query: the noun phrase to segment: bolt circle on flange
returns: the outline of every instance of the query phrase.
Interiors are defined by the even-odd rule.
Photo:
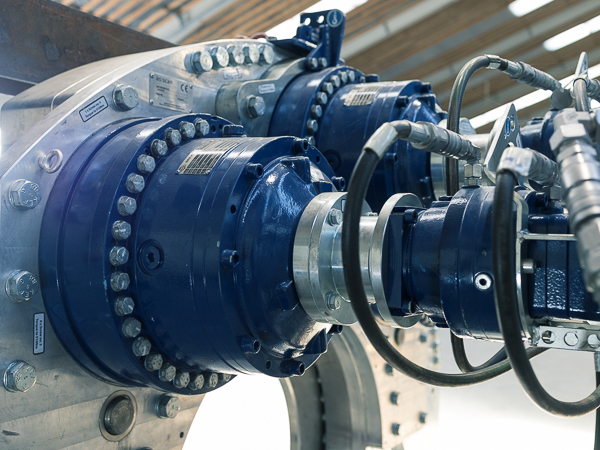
[[[173,385],[178,389],[182,389],[188,386],[190,382],[190,375],[188,372],[182,371],[184,372],[178,372],[173,380]]]
[[[131,297],[119,297],[115,300],[114,307],[115,311],[118,316],[124,316],[128,315],[132,313],[135,307],[135,303]]]
[[[167,144],[164,140],[156,139],[154,140],[153,140],[150,147],[151,151],[152,154],[156,157],[161,157],[166,155],[168,151],[168,146]]]
[[[144,367],[149,371],[157,371],[161,368],[163,363],[163,356],[157,353],[151,353],[146,356],[146,357],[144,361]]]
[[[127,176],[126,183],[126,188],[130,193],[134,194],[142,192],[145,186],[145,182],[144,178],[140,175],[133,173]]]
[[[143,357],[149,354],[152,347],[151,343],[147,338],[143,337],[137,337],[132,344],[132,350],[135,356],[139,357]]]
[[[162,367],[160,368],[159,373],[159,379],[164,382],[172,382],[176,375],[176,369],[173,365],[168,363],[164,363]]]
[[[266,65],[270,65],[273,64],[275,55],[274,52],[273,48],[269,45],[260,45],[259,48],[260,57],[259,60],[260,64]]]
[[[204,386],[205,380],[203,375],[201,374],[195,374],[191,376],[191,378],[190,382],[188,386],[192,391],[196,391],[202,389]]]
[[[214,388],[217,386],[218,382],[218,374],[214,373],[211,373],[204,377],[205,379],[205,385],[203,386],[210,388]]]
[[[215,47],[211,48],[210,52],[213,62],[213,66],[216,68],[227,67],[229,63],[229,55],[226,49],[220,46]]]
[[[208,135],[210,131],[210,127],[209,123],[205,120],[199,118],[194,121],[194,124],[196,132],[196,136],[201,137]]]
[[[135,199],[131,197],[125,196],[121,196],[118,200],[117,204],[117,208],[119,212],[122,216],[128,216],[134,214],[137,208],[137,204]]]
[[[25,392],[32,388],[36,381],[36,372],[34,367],[23,361],[18,360],[12,362],[5,371],[3,381],[6,389],[11,392]]]
[[[109,260],[113,266],[117,267],[127,263],[129,256],[129,251],[124,247],[117,246],[112,248],[109,254]]]
[[[176,417],[180,410],[180,402],[178,398],[167,394],[163,394],[160,398],[157,404],[156,410],[158,417],[167,419],[168,418],[172,419]]]
[[[114,222],[111,228],[111,232],[112,236],[115,240],[123,240],[128,239],[131,234],[131,228],[130,224],[124,221],[118,221]]]
[[[165,141],[167,144],[169,148],[171,148],[179,145],[180,144],[182,139],[181,134],[179,131],[172,128],[168,128],[165,132]]]
[[[9,192],[9,200],[13,207],[19,210],[23,211],[35,208],[40,203],[41,199],[40,186],[36,183],[23,179],[21,179],[14,182],[11,186]]]
[[[227,51],[229,55],[229,65],[240,65],[244,64],[245,60],[244,50],[238,45],[227,45]]]
[[[11,273],[6,281],[5,290],[10,299],[16,302],[20,302],[29,300],[39,292],[39,283],[37,278],[31,272],[20,270],[18,270]]]
[[[127,318],[123,323],[122,327],[122,331],[123,335],[129,338],[135,338],[141,333],[142,325],[140,321],[134,318]]]
[[[148,174],[154,171],[156,164],[155,159],[151,156],[143,154],[138,157],[137,163],[137,167],[140,172],[144,174]]]
[[[183,140],[189,140],[195,137],[196,131],[194,124],[191,123],[186,121],[182,121],[179,125],[179,131]]]

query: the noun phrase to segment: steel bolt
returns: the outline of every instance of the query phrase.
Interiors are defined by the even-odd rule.
[[[567,332],[564,337],[564,341],[567,345],[572,347],[577,345],[578,343],[578,337],[576,333],[572,332]]]
[[[596,334],[590,334],[587,339],[587,342],[590,347],[594,349],[600,348],[600,337]]]
[[[210,51],[213,61],[214,68],[227,67],[229,62],[229,55],[226,49],[220,46],[215,46]]]
[[[180,404],[179,399],[170,395],[166,394],[161,396],[158,402],[157,407],[157,413],[158,417],[163,418],[168,418],[172,419],[176,417],[180,410]]]
[[[317,70],[318,68],[318,60],[315,58],[309,58],[307,61],[308,68],[311,70]]]
[[[11,273],[6,281],[5,290],[10,299],[16,302],[20,302],[29,300],[39,292],[39,283],[36,277],[31,272],[20,270],[18,270]]]
[[[347,73],[348,79],[351,83],[355,82],[356,78],[356,75],[354,71],[350,70],[348,70]]]
[[[330,78],[330,82],[333,86],[335,89],[339,88],[341,84],[341,80],[339,76],[335,75],[332,75]]]
[[[35,208],[41,202],[41,194],[39,185],[31,181],[21,179],[14,182],[11,186],[9,192],[9,199],[13,207],[22,211]]]
[[[198,51],[193,54],[191,59],[193,68],[195,72],[199,73],[206,72],[210,71],[213,67],[213,60],[209,52],[205,51]]]
[[[390,394],[390,400],[392,404],[397,405],[398,405],[399,394],[400,393],[395,391]]]
[[[138,157],[137,166],[138,170],[144,174],[150,173],[154,171],[156,163],[154,157],[147,155],[143,154]]]
[[[203,378],[205,378],[205,387],[211,388],[215,388],[217,386],[218,382],[218,375],[215,373],[211,373]]]
[[[342,300],[341,296],[336,293],[331,292],[327,295],[326,304],[327,308],[332,311],[338,310],[341,306],[341,302]]]
[[[332,208],[329,212],[327,216],[327,220],[330,225],[339,225],[342,223],[343,219],[343,213],[340,209]]]
[[[422,343],[426,343],[428,338],[427,334],[425,332],[421,332],[419,336],[419,341]]]
[[[318,130],[318,123],[317,121],[313,119],[309,119],[307,122],[306,127],[308,132],[312,134],[316,133]]]
[[[151,342],[147,338],[143,337],[137,337],[132,344],[132,350],[135,356],[140,357],[145,356],[149,354],[152,347]]]
[[[319,119],[321,116],[322,118],[322,112],[323,114],[322,107],[319,105],[312,105],[310,109],[311,113],[311,117],[314,119]]]
[[[227,45],[227,51],[229,55],[229,65],[242,65],[245,61],[245,56],[242,47],[235,45]]]
[[[329,82],[326,82],[321,86],[321,90],[329,95],[333,94],[334,90],[334,88],[333,84]]]
[[[427,413],[425,412],[421,412],[419,415],[419,421],[421,424],[425,424],[427,419]]]
[[[266,109],[266,105],[264,99],[260,96],[251,95],[247,97],[247,111],[250,117],[255,118],[264,115]]]
[[[231,374],[224,373],[222,374],[218,374],[219,381],[223,383],[226,383],[230,381],[232,377]]]
[[[396,423],[393,423],[391,428],[394,435],[400,435],[400,424]]]
[[[387,362],[384,366],[384,370],[387,375],[392,376],[393,376],[393,367],[388,363]]]
[[[318,63],[320,68],[325,68],[328,66],[328,62],[327,58],[323,57],[319,57],[321,58],[318,58]]]
[[[310,146],[315,146],[316,142],[315,138],[312,136],[310,136],[306,138],[306,140]]]
[[[171,128],[168,128],[165,132],[165,140],[168,146],[168,147],[172,148],[175,147],[180,144],[182,139],[181,134],[179,131]]]
[[[32,388],[36,381],[36,371],[34,367],[23,361],[18,360],[12,362],[5,371],[3,381],[6,389],[11,392],[25,392]]]
[[[260,52],[256,44],[245,44],[243,47],[243,51],[245,58],[245,64],[255,64],[259,62],[260,58]]]
[[[208,122],[206,120],[200,119],[199,118],[194,121],[195,131],[196,129],[196,135],[199,137],[203,137],[209,134],[210,130],[210,126]]]
[[[163,356],[157,353],[149,353],[145,358],[144,363],[144,367],[149,371],[155,371],[159,370],[162,366],[163,362]]]
[[[128,262],[129,256],[129,251],[124,247],[118,246],[114,246],[111,250],[109,254],[109,260],[113,266],[119,266],[124,264]]]
[[[145,181],[143,177],[137,174],[133,173],[127,176],[126,183],[126,187],[129,192],[134,194],[142,192],[145,186]]]
[[[111,287],[115,292],[119,292],[125,290],[129,287],[130,282],[130,278],[127,273],[119,272],[114,272],[111,276],[110,283]]]
[[[274,56],[274,51],[272,47],[269,45],[260,45],[259,48],[260,57],[259,60],[260,64],[265,65],[269,65],[273,64],[275,55]]]
[[[131,234],[131,227],[129,223],[122,221],[117,221],[112,224],[111,233],[115,240],[123,240],[128,238]]]
[[[172,365],[168,363],[164,363],[160,369],[159,372],[159,379],[164,382],[172,382],[176,375],[176,368]]]
[[[189,140],[195,137],[196,131],[195,125],[191,123],[186,121],[182,121],[179,126],[179,131],[183,140]]]
[[[122,327],[122,331],[123,335],[129,338],[135,338],[141,333],[142,325],[140,321],[134,318],[127,318],[123,323]]]
[[[137,208],[137,204],[135,199],[131,197],[125,196],[121,196],[118,200],[117,208],[119,212],[122,216],[128,216],[134,214]]]
[[[131,314],[135,307],[135,303],[131,297],[122,296],[124,297],[119,297],[115,300],[114,307],[115,311],[118,316],[125,316]]]
[[[113,98],[114,102],[118,109],[123,111],[127,111],[132,109],[136,107],[139,103],[139,97],[137,91],[133,87],[125,85],[118,85],[113,92]]]
[[[324,92],[321,91],[316,94],[316,103],[319,105],[326,105],[328,101],[328,95]]]
[[[204,376],[201,374],[195,374],[191,376],[190,384],[188,386],[190,389],[194,391],[202,389],[204,386]]]
[[[342,71],[338,73],[341,83],[341,84],[345,85],[348,81],[348,72],[346,71]]]
[[[168,147],[166,142],[164,140],[156,139],[152,141],[150,148],[153,155],[158,158],[166,155],[168,151]]]
[[[173,380],[173,384],[175,388],[180,389],[184,388],[188,386],[190,382],[190,374],[187,372],[178,372]]]

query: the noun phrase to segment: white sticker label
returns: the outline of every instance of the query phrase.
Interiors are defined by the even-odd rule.
[[[177,172],[178,174],[195,175],[202,175],[209,174],[224,155],[237,146],[243,141],[242,139],[228,138],[226,139],[212,140],[204,142],[189,154],[180,166]]]
[[[86,122],[96,115],[102,111],[108,108],[108,105],[105,97],[101,97],[88,105],[81,110],[79,112],[81,119]]]
[[[344,106],[359,106],[370,105],[376,97],[378,93],[382,86],[374,85],[376,86],[361,86],[353,88],[347,95],[344,102]]]
[[[183,80],[180,80],[156,73],[150,73],[150,91],[149,96],[151,105],[175,111],[188,112],[191,110],[193,98],[193,85]]]
[[[267,84],[263,84],[258,86],[258,93],[260,94],[264,94],[273,93],[277,90],[274,83],[269,83]]]
[[[234,79],[241,78],[242,74],[240,70],[236,68],[230,68],[228,69],[224,69],[223,72],[223,78],[227,80],[228,79]]]
[[[45,313],[35,313],[34,316],[33,339],[33,352],[35,355],[44,353],[45,347]]]

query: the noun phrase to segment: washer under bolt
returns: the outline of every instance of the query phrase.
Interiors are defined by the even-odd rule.
[[[336,208],[332,208],[329,212],[327,216],[327,222],[331,225],[339,225],[342,223],[343,219],[343,212],[340,210]]]
[[[124,247],[118,246],[114,246],[111,250],[109,254],[109,260],[113,266],[119,266],[124,264],[128,262],[129,256],[129,251]]]
[[[243,51],[245,58],[245,64],[257,64],[260,59],[260,52],[256,44],[245,44],[243,47]]]
[[[564,342],[569,346],[573,347],[577,345],[579,340],[577,334],[574,332],[569,332],[565,334],[564,338]]]
[[[179,125],[179,131],[183,140],[189,140],[195,137],[196,131],[194,124],[191,123],[186,121],[182,121]]]
[[[165,394],[161,396],[157,404],[157,409],[156,409],[158,417],[163,418],[168,418],[172,419],[176,417],[180,410],[180,403],[179,399],[173,396]]]
[[[187,372],[178,372],[173,380],[173,384],[175,388],[180,389],[184,388],[188,386],[190,382],[190,374]]]
[[[131,314],[135,308],[135,304],[132,298],[125,296],[121,296],[123,297],[118,297],[115,301],[114,305],[115,313],[119,316],[125,316]]]
[[[266,105],[264,99],[260,96],[251,95],[247,97],[247,111],[250,117],[255,118],[264,115],[266,109]]]
[[[112,224],[111,230],[111,234],[115,240],[124,240],[128,238],[131,234],[131,228],[130,224],[124,221],[117,221]]]
[[[168,147],[172,148],[178,146],[181,142],[182,139],[181,134],[179,131],[171,128],[168,128],[165,132],[165,142],[167,143]]]
[[[161,157],[166,155],[168,151],[168,147],[166,142],[164,140],[156,139],[152,141],[150,148],[152,154],[156,157]]]
[[[14,182],[9,189],[9,200],[13,207],[22,211],[32,209],[36,207],[40,203],[41,199],[40,186],[36,183],[23,179],[21,179]]]
[[[172,366],[174,365],[168,363],[164,363],[160,369],[159,372],[159,379],[164,382],[172,382],[175,377],[177,372],[175,366]]]
[[[157,353],[149,353],[145,358],[144,363],[144,367],[149,371],[155,371],[159,370],[162,366],[163,362],[163,356]]]
[[[208,135],[210,131],[210,127],[209,123],[205,120],[197,118],[194,122],[195,129],[196,131],[196,135],[199,137],[204,137]]]
[[[127,318],[123,323],[122,327],[122,331],[123,335],[129,338],[134,338],[136,337],[141,333],[142,325],[140,321],[134,318]]]
[[[36,371],[34,367],[23,361],[16,360],[9,365],[4,374],[3,381],[6,389],[11,392],[25,392],[32,388],[36,382]]]
[[[122,196],[118,199],[117,208],[119,212],[122,216],[128,216],[134,214],[137,208],[137,204],[135,199],[131,197],[126,196]]]
[[[127,111],[132,109],[136,107],[139,103],[139,97],[137,91],[133,87],[125,85],[119,85],[114,88],[113,94],[113,98],[114,102],[118,109],[123,111]]]
[[[133,173],[127,176],[126,183],[126,187],[129,192],[134,194],[142,192],[145,186],[145,180],[141,175]]]
[[[10,299],[16,302],[20,302],[29,300],[39,292],[39,282],[36,276],[27,271],[22,270],[18,270],[11,273],[7,279],[5,287],[5,290]]]
[[[218,382],[218,375],[215,373],[211,373],[206,375],[205,378],[205,387],[211,388],[215,388],[217,386]]]
[[[192,391],[196,391],[202,389],[204,386],[204,381],[205,383],[204,376],[201,374],[195,374],[191,376],[191,378],[190,382],[188,386]]]
[[[151,156],[143,154],[138,157],[137,164],[138,169],[141,173],[146,174],[153,172],[155,168],[156,164],[155,159]]]
[[[319,105],[323,105],[327,104],[328,100],[328,95],[324,92],[321,91],[317,93],[315,97],[316,103]]]

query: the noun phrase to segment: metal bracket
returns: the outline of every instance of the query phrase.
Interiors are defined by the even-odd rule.
[[[486,153],[483,157],[484,161],[484,176],[482,181],[484,185],[488,185],[495,186],[496,175],[502,154],[507,147],[512,144],[518,147],[522,147],[520,133],[520,129],[515,106],[511,103],[506,109],[502,116],[496,121],[490,135],[490,142]]]

